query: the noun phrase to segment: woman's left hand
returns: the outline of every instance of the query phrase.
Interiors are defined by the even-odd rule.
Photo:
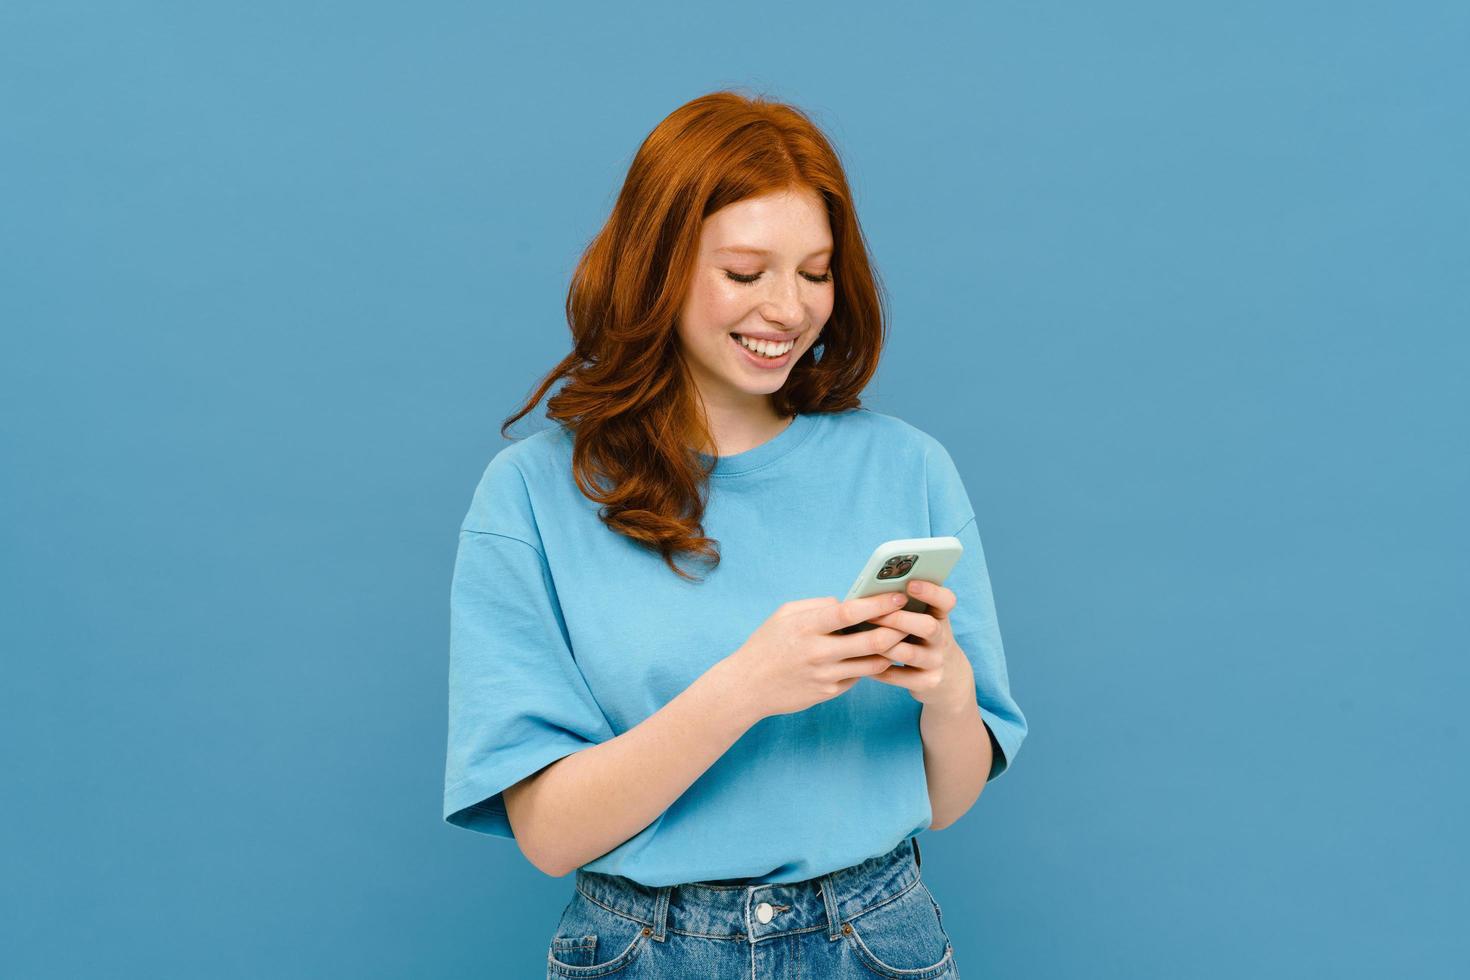
[[[908,585],[906,594],[927,604],[928,612],[896,611],[868,620],[877,625],[888,626],[908,632],[911,638],[897,644],[884,655],[896,663],[877,675],[868,675],[873,679],[906,689],[920,703],[959,707],[975,700],[973,668],[964,652],[954,640],[949,615],[957,601],[956,594],[945,586],[914,579]]]

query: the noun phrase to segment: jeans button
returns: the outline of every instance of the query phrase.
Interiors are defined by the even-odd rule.
[[[769,923],[773,916],[773,908],[769,903],[763,902],[756,907],[756,916],[761,923]]]

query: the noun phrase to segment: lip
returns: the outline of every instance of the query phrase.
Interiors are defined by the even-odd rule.
[[[743,356],[746,361],[756,367],[768,370],[781,368],[787,365],[796,350],[795,346],[778,358],[764,358],[746,348],[730,335],[731,343]]]
[[[797,339],[801,333],[790,335],[782,335],[777,333],[763,332],[734,331],[734,332],[751,339],[762,340],[779,343]]]

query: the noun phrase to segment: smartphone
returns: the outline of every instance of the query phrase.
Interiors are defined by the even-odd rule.
[[[942,585],[964,551],[961,541],[953,536],[888,540],[875,548],[844,599],[850,599],[888,592],[906,592],[909,581],[918,579]],[[914,612],[927,612],[930,606],[911,595],[902,610]],[[876,624],[865,621],[834,631],[837,635],[874,629]]]

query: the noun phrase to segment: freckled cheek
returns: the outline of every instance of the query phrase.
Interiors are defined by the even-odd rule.
[[[721,291],[708,297],[703,307],[710,322],[721,326],[742,321],[748,313],[752,305],[748,299],[740,295]]]

